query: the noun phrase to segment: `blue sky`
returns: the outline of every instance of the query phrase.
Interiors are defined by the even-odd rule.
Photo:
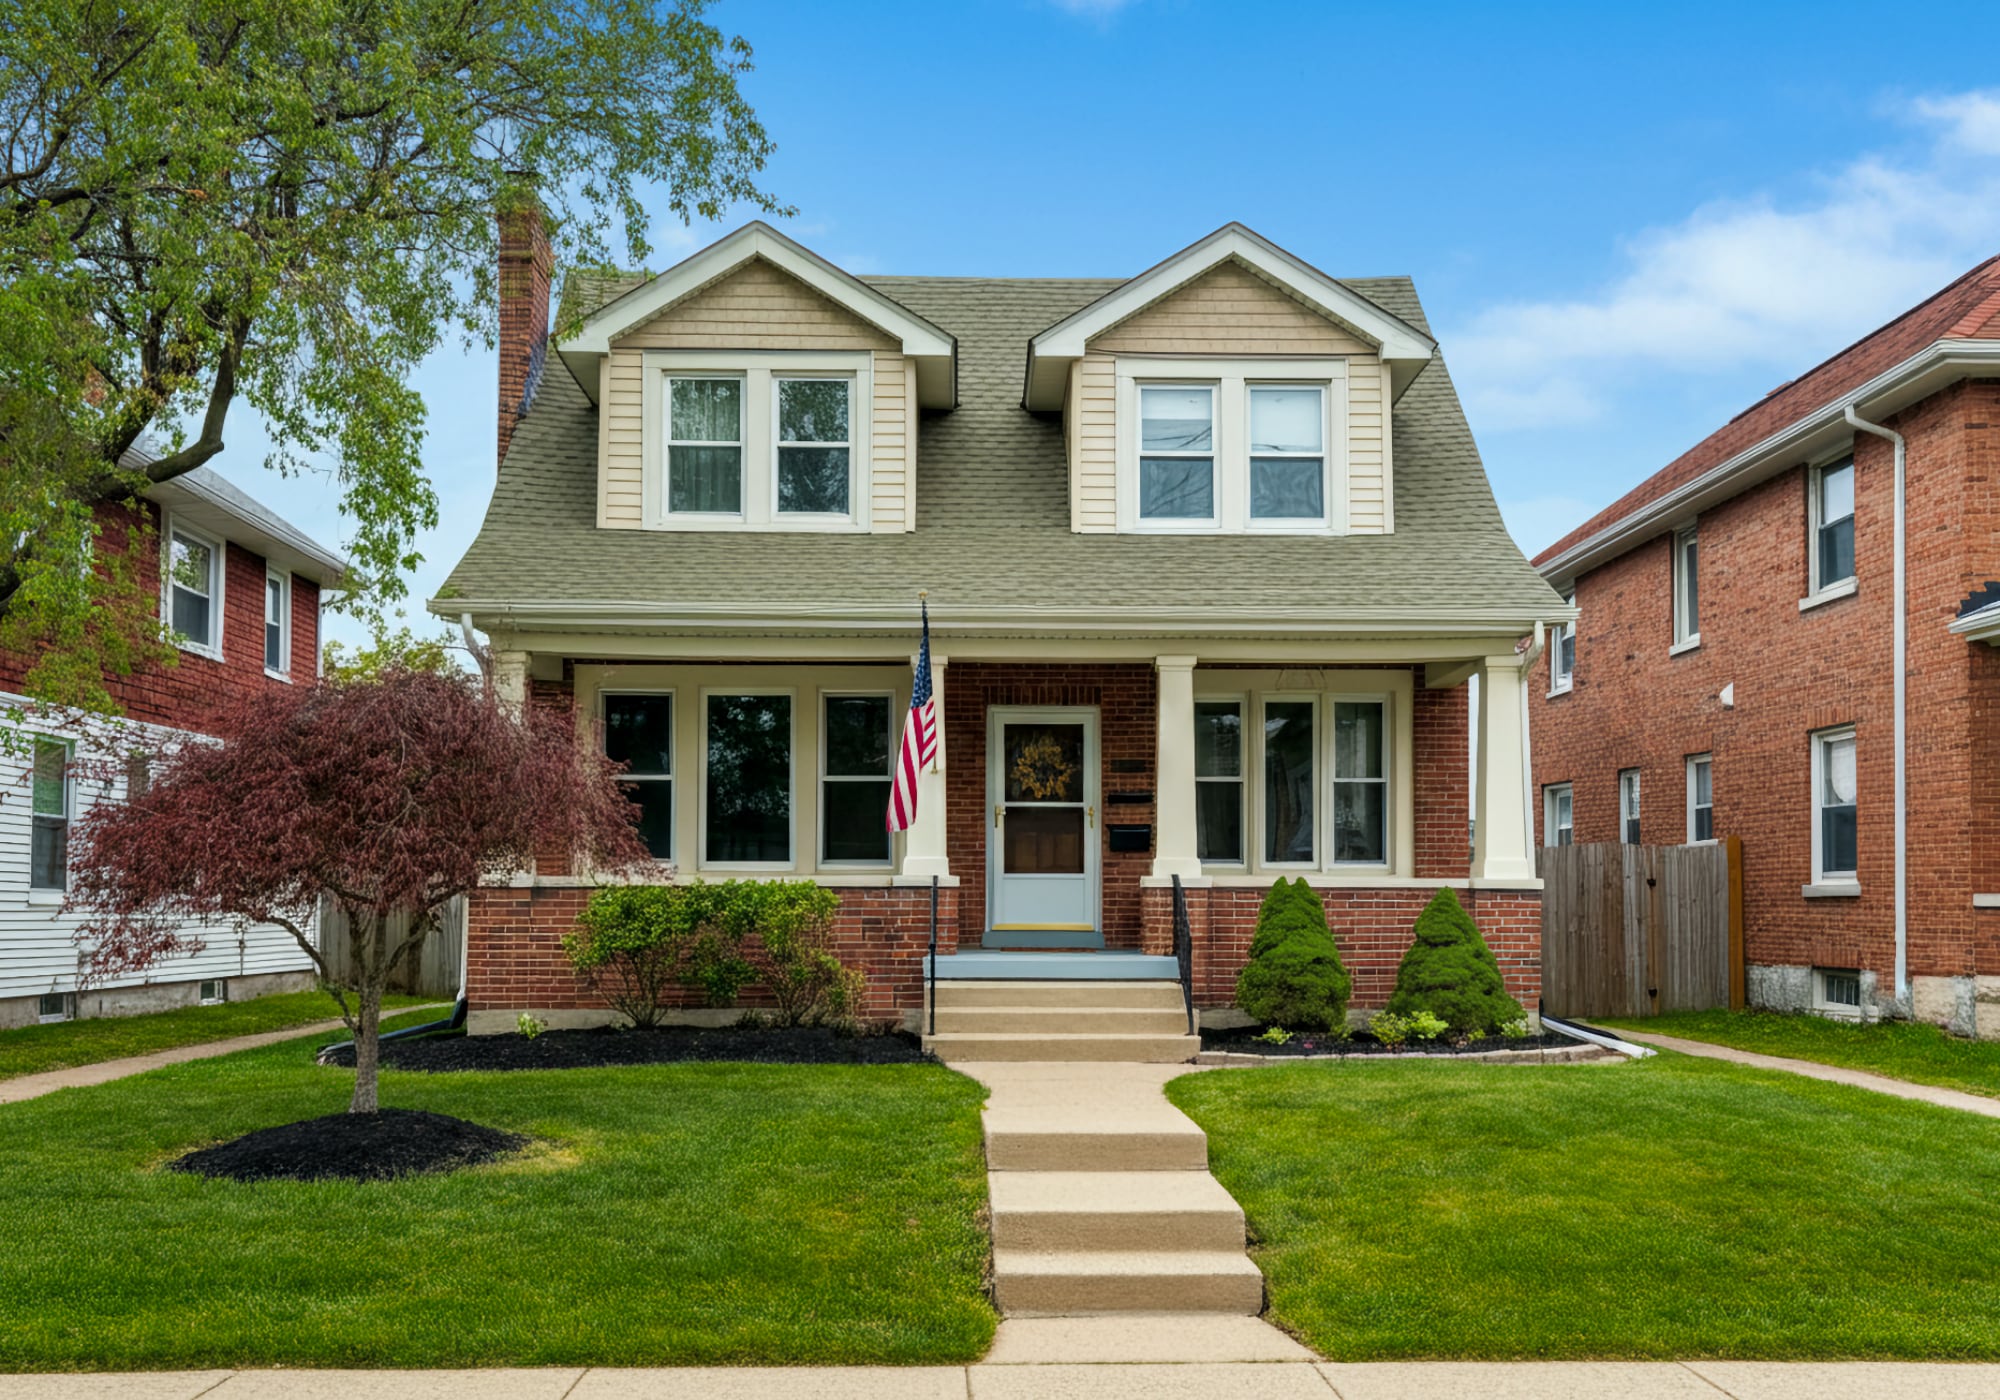
[[[746,89],[779,147],[766,184],[799,209],[791,234],[854,273],[1127,276],[1235,218],[1336,276],[1413,275],[1450,363],[1509,526],[1531,554],[1765,393],[2000,249],[2000,97],[1980,9],[1927,6],[1920,30],[1876,6],[1546,7],[1222,4],[1191,0],[985,0],[961,4],[841,5],[722,0],[713,17],[756,46]],[[418,377],[430,410],[426,458],[444,515],[412,584],[412,619],[475,533],[493,481],[494,359],[450,345]],[[248,417],[232,424],[222,470],[311,532],[338,542],[337,491],[319,475],[281,481],[261,469],[262,435]],[[663,267],[741,220],[710,227],[657,226],[651,267]],[[353,640],[359,629],[336,619],[328,634]]]

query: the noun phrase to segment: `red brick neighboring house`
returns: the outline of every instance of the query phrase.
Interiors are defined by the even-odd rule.
[[[2000,1037],[2000,651],[2000,258],[1994,259],[1757,403],[1536,558],[1537,568],[1580,609],[1574,633],[1552,643],[1530,711],[1540,840],[1677,842],[1733,834],[1744,840],[1746,944],[1753,1004],[1860,1016],[1909,1015],[1966,1032]]]
[[[1147,958],[1170,965],[1174,879],[1187,895],[1198,1007],[1227,1009],[1257,907],[1275,878],[1304,877],[1322,893],[1365,1009],[1384,1001],[1417,912],[1441,885],[1456,887],[1486,929],[1516,994],[1532,1008],[1539,992],[1539,903],[1526,810],[1523,638],[1569,613],[1506,536],[1445,367],[1408,279],[1335,280],[1236,224],[1127,279],[853,278],[767,226],[753,223],[660,275],[569,280],[582,328],[548,341],[549,268],[531,216],[503,226],[500,475],[481,533],[430,608],[488,632],[503,693],[573,711],[582,738],[629,762],[653,849],[680,878],[807,878],[839,891],[842,951],[868,972],[873,1014],[912,1016],[920,1005],[934,880],[948,958]],[[564,1025],[606,1020],[610,1013],[569,971],[559,948],[592,883],[555,860],[471,901],[468,976],[473,1031],[509,1030],[524,1009]],[[916,826],[893,839],[882,829],[893,753],[910,699],[920,589],[928,593],[943,739],[937,763],[919,777]],[[1482,675],[1480,847],[1469,849],[1468,678]]]
[[[134,514],[121,508],[104,508],[96,548],[101,555],[137,547],[139,576],[158,579],[162,622],[178,633],[178,663],[104,678],[126,721],[148,732],[206,733],[214,707],[224,696],[314,682],[318,676],[321,590],[337,582],[344,566],[340,558],[205,467],[150,489],[141,507],[148,529],[133,536]],[[109,783],[63,768],[65,757],[92,743],[90,725],[45,714],[30,718],[23,753],[0,758],[0,1027],[85,1016],[123,1014],[312,985],[311,963],[288,933],[274,927],[204,929],[205,951],[165,962],[144,974],[78,988],[79,950],[71,938],[78,919],[62,914],[70,827],[94,802],[122,800],[141,774],[129,770]],[[19,705],[29,657],[0,654],[0,704]]]

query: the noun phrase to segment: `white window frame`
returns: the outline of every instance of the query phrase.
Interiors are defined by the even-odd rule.
[[[55,1024],[74,1020],[76,1015],[76,1001],[74,992],[37,993],[37,1024]],[[45,1003],[51,998],[59,999],[60,1011],[52,1015],[43,1009]]]
[[[1641,770],[1635,767],[1620,770],[1618,776],[1619,806],[1619,839],[1622,844],[1634,845],[1643,844],[1637,837],[1643,837],[1643,820]]]
[[[292,588],[290,574],[267,564],[264,610],[265,675],[289,683],[291,679],[292,653],[292,626],[291,622]],[[275,669],[268,665],[269,628],[272,624],[270,590],[274,583],[278,588],[279,666]]]
[[[749,412],[747,376],[741,372],[711,371],[668,372],[664,377],[660,418],[663,435],[660,493],[661,510],[668,522],[685,525],[701,522],[740,524],[746,517],[746,503],[750,490],[751,460],[747,441]],[[675,447],[735,447],[739,454],[739,495],[736,511],[698,511],[676,512],[671,507],[671,451]],[[735,381],[739,386],[739,414],[738,435],[735,441],[678,438],[675,434],[672,419],[673,383],[677,381]]]
[[[1840,1019],[1866,1019],[1863,1003],[1865,996],[1862,986],[1860,969],[1820,967],[1816,966],[1812,969],[1813,1012],[1820,1015]],[[1852,1003],[1833,1000],[1828,994],[1828,982],[1835,977],[1853,979],[1856,990],[1856,1001]]]
[[[42,903],[60,901],[66,894],[69,884],[69,845],[77,819],[77,784],[71,768],[75,747],[74,742],[51,735],[35,734],[29,736],[29,816],[30,836],[27,884],[31,902]],[[59,886],[36,884],[33,860],[33,831],[37,821],[59,821],[63,826],[65,882]],[[34,768],[39,761],[41,748],[46,745],[61,751],[64,766],[61,781],[61,813],[43,813],[35,809],[33,788]]]
[[[828,689],[819,691],[816,792],[816,838],[819,848],[815,853],[816,868],[829,871],[890,869],[895,863],[894,835],[885,833],[887,855],[881,860],[832,860],[825,855],[828,832],[826,793],[828,784],[842,782],[890,782],[892,803],[894,778],[899,749],[897,693],[892,690],[870,689]],[[887,766],[881,775],[831,774],[827,771],[830,752],[829,702],[837,699],[885,699],[887,712]]]
[[[700,786],[697,793],[696,868],[703,871],[788,872],[801,868],[798,835],[799,796],[798,792],[800,731],[799,688],[786,686],[724,686],[703,686],[700,690],[700,709],[696,725],[699,749],[698,771]],[[788,859],[784,861],[712,861],[707,857],[707,837],[709,829],[708,776],[710,697],[788,697],[790,701],[790,738],[787,775],[788,795]]]
[[[1324,746],[1326,765],[1325,787],[1327,868],[1334,870],[1386,871],[1394,864],[1395,810],[1395,709],[1392,696],[1385,693],[1327,693],[1323,708],[1326,730]],[[1384,859],[1377,861],[1341,861],[1332,854],[1335,785],[1341,781],[1367,782],[1376,780],[1340,778],[1337,766],[1337,752],[1334,733],[1337,716],[1337,706],[1342,703],[1378,704],[1382,709],[1381,754],[1384,823],[1383,840]]]
[[[647,350],[642,353],[642,519],[647,529],[682,532],[715,530],[763,532],[856,533],[868,531],[871,523],[874,362],[873,352],[709,350]],[[739,513],[670,512],[667,475],[670,402],[669,379],[732,378],[742,381],[742,494]],[[849,383],[849,513],[780,513],[777,509],[777,380],[844,377]],[[909,428],[915,429],[913,404]]]
[[[1258,532],[1325,532],[1333,506],[1332,440],[1331,383],[1327,381],[1286,381],[1259,377],[1244,382],[1244,507],[1246,528]],[[1257,452],[1249,434],[1254,417],[1251,405],[1256,389],[1313,389],[1319,396],[1322,446],[1320,452]],[[1283,461],[1317,460],[1320,464],[1322,509],[1318,517],[1257,517],[1254,512],[1254,460],[1259,458]]]
[[[1557,626],[1549,648],[1550,664],[1550,678],[1549,697],[1572,691],[1577,647],[1577,621],[1573,619]],[[1574,606],[1576,594],[1573,588],[1564,597],[1565,603]],[[1566,662],[1563,649],[1566,642],[1570,648]]]
[[[1800,611],[1855,594],[1858,584],[1858,554],[1855,571],[1840,580],[1825,581],[1821,577],[1820,552],[1820,532],[1827,525],[1838,521],[1823,521],[1823,481],[1827,473],[1844,467],[1850,471],[1855,504],[1846,520],[1858,520],[1858,473],[1852,452],[1813,466],[1807,470],[1808,495],[1806,547],[1809,585],[1806,597],[1800,600]]]
[[[1121,356],[1115,361],[1116,505],[1120,533],[1292,534],[1335,535],[1348,533],[1349,371],[1346,357],[1281,360],[1168,356]],[[1139,516],[1140,388],[1214,388],[1214,516],[1206,520],[1151,520]],[[1250,513],[1249,388],[1289,386],[1322,388],[1325,473],[1322,519],[1252,520]]]
[[[1698,800],[1697,770],[1704,767],[1708,770],[1710,799],[1707,809],[1709,813],[1711,834],[1714,829],[1714,769],[1712,752],[1687,756],[1685,761],[1686,783],[1686,815],[1687,845],[1713,845],[1717,839],[1713,834],[1707,837],[1698,836],[1697,814],[1703,809]]]
[[[226,1004],[228,1000],[227,993],[227,981],[223,978],[199,979],[197,990],[199,1005],[205,1006]],[[211,987],[215,988],[213,994],[209,993]]]
[[[1543,791],[1544,825],[1544,846],[1551,847],[1574,844],[1574,799],[1573,784],[1569,782],[1544,784]],[[1569,799],[1570,819],[1567,825],[1557,823],[1558,797]],[[1559,831],[1567,831],[1571,836],[1567,843],[1556,839]]]
[[[216,661],[223,661],[224,601],[226,578],[226,542],[199,528],[186,524],[169,514],[163,522],[161,556],[161,617],[167,632],[179,649]],[[183,638],[173,627],[173,540],[177,534],[210,549],[210,625],[212,636],[207,642]]]
[[[1250,729],[1251,697],[1245,692],[1232,693],[1196,694],[1195,701],[1197,709],[1203,705],[1234,707],[1238,715],[1240,740],[1238,763],[1239,771],[1237,777],[1201,776],[1197,768],[1195,781],[1198,795],[1201,784],[1232,785],[1238,789],[1239,813],[1239,846],[1237,859],[1231,860],[1207,860],[1199,856],[1197,831],[1197,855],[1204,871],[1212,869],[1234,871],[1246,870],[1251,863],[1254,817],[1250,806],[1256,788],[1251,771],[1253,753],[1256,748]]]
[[[609,698],[617,696],[663,697],[669,701],[669,742],[666,774],[618,774],[619,783],[666,783],[669,793],[669,852],[665,855],[653,855],[652,860],[674,862],[682,851],[682,823],[679,818],[680,804],[679,773],[680,767],[681,705],[674,687],[644,687],[614,686],[598,689],[596,704],[599,752],[604,752],[604,740],[608,733],[607,714]]]
[[[770,430],[771,447],[769,465],[773,516],[784,522],[816,521],[848,523],[854,519],[856,497],[860,484],[854,441],[860,408],[856,395],[855,375],[845,372],[802,372],[773,371],[771,375]],[[817,512],[785,511],[779,506],[782,453],[787,444],[781,439],[780,422],[782,387],[786,382],[838,382],[844,384],[848,393],[848,437],[841,442],[825,441],[790,443],[792,448],[844,448],[848,454],[848,510],[844,512]]]
[[[1811,804],[1812,888],[1859,892],[1858,871],[1827,871],[1824,865],[1822,813],[1826,797],[1824,778],[1826,752],[1832,745],[1845,741],[1855,744],[1856,768],[1856,861],[1858,865],[1860,843],[1858,826],[1859,794],[1858,742],[1854,725],[1845,725],[1814,732],[1811,736]]]
[[[1212,532],[1221,520],[1223,485],[1221,452],[1221,390],[1218,384],[1164,378],[1139,381],[1134,395],[1135,415],[1143,413],[1144,390],[1189,391],[1206,393],[1209,399],[1211,432],[1209,449],[1205,452],[1189,450],[1147,450],[1140,441],[1134,466],[1132,506],[1137,529],[1146,532]],[[1142,458],[1157,458],[1171,460],[1205,460],[1209,463],[1211,478],[1211,511],[1207,517],[1147,517],[1143,515],[1143,481]],[[1141,419],[1134,417],[1134,434],[1142,432]]]
[[[1325,846],[1327,793],[1326,712],[1325,697],[1318,691],[1268,691],[1254,695],[1256,773],[1255,800],[1255,850],[1259,869],[1289,872],[1321,870]],[[1311,706],[1313,727],[1312,770],[1310,785],[1313,840],[1311,857],[1305,861],[1275,861],[1268,856],[1268,796],[1266,770],[1266,709],[1271,703],[1286,704],[1304,703]]]
[[[1700,551],[1698,525],[1688,524],[1674,531],[1672,546],[1672,595],[1673,641],[1669,654],[1676,654],[1699,647],[1701,640],[1699,623],[1700,579]],[[1695,567],[1691,574],[1687,567],[1687,557],[1690,546],[1695,550]],[[1690,609],[1690,591],[1694,607]]]

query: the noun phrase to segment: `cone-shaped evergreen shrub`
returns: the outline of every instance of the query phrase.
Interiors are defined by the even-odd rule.
[[[1425,1010],[1445,1021],[1452,1034],[1489,1033],[1525,1015],[1519,1003],[1508,994],[1498,964],[1473,921],[1450,888],[1442,888],[1416,920],[1414,941],[1402,960],[1387,1011],[1404,1017]]]
[[[1249,960],[1237,979],[1237,1004],[1260,1024],[1290,1028],[1330,1030],[1344,1023],[1351,982],[1329,928],[1322,902],[1302,878],[1295,883],[1277,879],[1261,907]]]

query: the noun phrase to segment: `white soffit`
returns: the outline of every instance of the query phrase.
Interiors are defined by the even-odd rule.
[[[1241,224],[1231,223],[1127,282],[1036,336],[1031,342],[1023,404],[1032,411],[1056,410],[1063,405],[1069,363],[1084,355],[1088,341],[1227,261],[1236,260],[1376,346],[1391,371],[1392,394],[1397,397],[1435,355],[1436,342],[1429,336]]]
[[[608,353],[613,342],[686,297],[724,277],[754,259],[760,257],[899,342],[903,353],[917,362],[919,402],[925,407],[946,408],[956,406],[955,338],[761,221],[753,221],[589,314],[574,337],[556,347],[581,387],[594,400],[598,387],[597,358]]]

